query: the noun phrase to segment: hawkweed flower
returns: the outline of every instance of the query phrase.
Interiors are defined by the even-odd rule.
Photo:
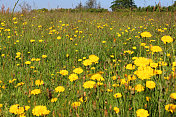
[[[136,111],[137,117],[148,117],[149,115],[148,111],[144,109],[139,109]]]

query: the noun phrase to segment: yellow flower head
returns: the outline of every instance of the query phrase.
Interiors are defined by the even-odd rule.
[[[58,99],[57,98],[53,98],[52,97],[51,102],[56,102]]]
[[[146,81],[146,87],[150,89],[156,88],[155,87],[156,85],[154,81]]]
[[[93,88],[95,86],[96,82],[92,81],[86,81],[83,85],[84,88]]]
[[[93,75],[92,75],[90,79],[100,81],[104,81],[105,80],[102,76],[102,75],[98,73]]]
[[[144,91],[144,86],[140,85],[142,84],[138,84],[135,86],[135,90],[138,92]]]
[[[59,74],[60,72],[60,74],[66,76],[64,75],[68,75],[68,71],[66,70],[60,70]]]
[[[16,114],[20,115],[20,114],[24,113],[24,107],[20,107],[19,104],[14,104],[16,105],[12,105],[9,110],[10,113]]]
[[[26,61],[26,62],[24,63],[28,65],[32,63],[30,61]]]
[[[87,59],[83,61],[83,65],[86,66],[88,66],[92,64],[92,60],[88,59]]]
[[[155,70],[150,67],[151,66],[148,66],[144,67],[138,67],[138,70],[133,73],[136,74],[138,78],[142,80],[146,79],[150,79],[151,77],[155,75]]]
[[[80,100],[78,101],[82,102],[86,102],[87,101],[87,97],[82,97],[78,99]]]
[[[42,58],[46,58],[48,56],[46,55],[42,55]]]
[[[121,93],[117,93],[113,95],[115,98],[119,98],[123,96],[122,95]]]
[[[46,106],[44,106],[38,105],[40,106],[35,106],[32,111],[33,115],[38,116],[43,116],[49,114],[50,113],[49,109],[48,111]]]
[[[170,96],[171,98],[176,100],[176,93],[171,93]]]
[[[118,107],[114,107],[114,109],[113,110],[117,113],[119,113],[120,109]]]
[[[74,102],[70,105],[74,108],[76,108],[80,106],[81,104],[81,102]]]
[[[59,86],[55,88],[55,91],[60,93],[61,92],[65,91],[65,88],[63,86]]]
[[[79,67],[80,68],[76,68],[72,71],[77,74],[81,74],[83,71],[83,69]]]
[[[152,36],[150,32],[144,31],[146,32],[141,33],[141,36],[144,37],[151,37]]]
[[[176,111],[176,105],[172,104],[168,104],[165,106],[165,110],[172,113]]]
[[[144,109],[139,109],[136,111],[137,117],[148,117],[149,115],[148,111]]]
[[[153,63],[152,59],[150,59],[142,57],[135,57],[134,60],[135,58],[134,63],[136,66],[146,66],[150,64],[152,61]]]
[[[72,82],[78,79],[78,78],[77,74],[70,74],[69,76],[69,80]]]
[[[127,64],[126,69],[132,70],[135,69],[135,65],[129,64]]]
[[[162,48],[158,46],[151,46],[150,50],[153,52],[162,52]]]
[[[35,83],[35,85],[39,86],[40,85],[44,84],[43,80],[36,80]]]
[[[40,94],[41,92],[41,90],[39,89],[35,89],[31,91],[31,94],[36,95],[36,94]]]
[[[164,44],[173,42],[173,38],[170,36],[164,36],[160,39],[164,42]]]

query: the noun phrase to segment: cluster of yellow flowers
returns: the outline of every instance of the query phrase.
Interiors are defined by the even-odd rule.
[[[92,65],[92,63],[98,63],[99,59],[100,58],[95,55],[89,55],[89,59],[87,59],[83,61],[83,65],[86,66]]]
[[[22,107],[21,108],[19,104],[13,104],[15,105],[11,105],[11,108],[10,106],[9,112],[16,115],[23,116],[24,117],[25,115],[25,111],[26,111],[31,107],[27,106]]]

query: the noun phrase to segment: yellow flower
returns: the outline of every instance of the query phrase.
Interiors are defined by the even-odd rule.
[[[26,61],[26,62],[24,63],[28,65],[32,63],[30,61]]]
[[[165,110],[172,113],[176,111],[176,105],[172,104],[168,104],[165,106]]]
[[[19,86],[21,86],[25,84],[24,82],[22,82],[18,83],[15,87],[15,88]]]
[[[136,46],[135,46],[133,47],[132,48],[132,49],[136,49]]]
[[[12,83],[18,79],[11,79],[13,80],[9,80],[9,83]]]
[[[138,92],[144,91],[144,86],[140,85],[142,84],[138,84],[135,86],[135,90]]]
[[[43,42],[45,40],[40,39],[42,40],[39,40],[39,42]]]
[[[30,40],[31,43],[35,42],[35,40]]]
[[[35,61],[40,61],[41,59],[40,58],[36,58]]]
[[[160,70],[155,70],[155,74],[162,74],[162,71]]]
[[[171,98],[176,100],[176,93],[171,93],[170,96]]]
[[[92,75],[90,79],[100,81],[104,81],[105,80],[102,76],[102,75],[98,73],[93,75]]]
[[[74,102],[70,105],[74,108],[76,108],[80,106],[81,104],[81,102]]]
[[[147,96],[146,99],[148,102],[150,99],[150,97]]]
[[[3,104],[0,104],[0,108],[4,107],[3,106]]]
[[[129,64],[127,64],[126,69],[132,70],[135,69],[135,65]]]
[[[115,98],[119,98],[123,96],[122,95],[121,93],[117,93],[113,95]]]
[[[176,62],[171,63],[174,65],[172,66],[176,66]]]
[[[83,85],[84,88],[93,88],[95,86],[96,82],[92,81],[86,81]]]
[[[78,59],[78,61],[82,61],[82,59]]]
[[[61,92],[65,91],[65,88],[63,86],[59,86],[55,88],[55,91],[60,93]]]
[[[151,77],[155,75],[155,70],[150,67],[151,66],[148,66],[144,67],[138,67],[138,70],[133,73],[136,74],[138,78],[142,80],[146,79],[150,79]]]
[[[106,41],[102,41],[102,43],[106,43]]]
[[[41,90],[39,89],[35,89],[31,91],[31,94],[36,95],[36,94],[40,94],[41,92]]]
[[[60,70],[59,74],[60,72],[60,74],[66,76],[64,75],[68,75],[68,71],[66,70]]]
[[[56,102],[57,100],[57,98],[53,98],[52,97],[51,102]]]
[[[77,74],[70,74],[69,76],[69,80],[72,82],[78,79],[78,78]]]
[[[152,36],[150,32],[144,31],[146,32],[141,33],[141,36],[144,37],[151,37]]]
[[[21,54],[22,53],[18,52],[16,54],[16,58],[19,58]]]
[[[136,111],[137,117],[148,117],[149,115],[148,111],[144,109],[139,109]]]
[[[125,78],[121,79],[120,80],[121,85],[126,84],[128,83]]]
[[[119,111],[120,111],[118,107],[114,107],[114,111],[117,113],[119,113]]]
[[[46,106],[44,106],[38,105],[40,106],[35,106],[32,111],[33,115],[38,116],[43,116],[49,114],[50,112],[51,111],[47,110]]]
[[[112,79],[115,80],[117,79],[116,76],[112,76]]]
[[[42,58],[46,58],[48,56],[46,55],[42,55]]]
[[[121,85],[117,84],[112,84],[113,87],[119,87]]]
[[[136,76],[134,75],[128,75],[128,81],[135,80],[136,78]]]
[[[20,114],[24,113],[24,107],[20,107],[19,104],[14,104],[16,105],[12,105],[9,110],[10,113],[16,114],[20,115]]]
[[[32,58],[31,61],[36,61],[36,59],[34,58]]]
[[[126,51],[124,51],[124,53],[133,54],[134,52],[135,51],[128,50]]]
[[[151,46],[150,50],[153,52],[162,52],[162,48],[158,46]]]
[[[101,82],[97,82],[98,87],[99,86],[103,85],[103,83]]]
[[[132,59],[135,59],[134,62],[135,65],[138,66],[146,66],[153,62],[152,59],[150,59],[142,57],[136,57]]]
[[[25,106],[25,111],[29,110],[30,106]]]
[[[72,71],[77,74],[81,74],[83,71],[83,69],[79,67],[80,68],[76,68]]]
[[[114,90],[112,89],[107,89],[107,92],[112,92]]]
[[[164,36],[160,39],[164,42],[164,44],[173,42],[173,38],[170,36]]]
[[[146,87],[150,89],[156,88],[155,87],[156,85],[154,81],[146,81]]]
[[[59,40],[62,38],[59,36],[56,38]]]
[[[88,66],[92,64],[92,60],[88,59],[87,59],[83,61],[83,65],[86,66]]]
[[[87,97],[82,97],[78,99],[80,100],[78,101],[82,102],[86,102],[87,101]]]
[[[152,62],[151,64],[150,62],[150,67],[151,67],[155,68],[159,66],[159,64],[157,63]]]
[[[40,85],[44,84],[43,80],[36,80],[35,83],[35,85],[39,86]]]

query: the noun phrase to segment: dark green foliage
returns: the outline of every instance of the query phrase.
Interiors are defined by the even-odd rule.
[[[111,3],[112,5],[110,8],[113,10],[111,11],[116,11],[118,9],[131,8],[137,7],[136,6],[133,0],[116,0]]]

